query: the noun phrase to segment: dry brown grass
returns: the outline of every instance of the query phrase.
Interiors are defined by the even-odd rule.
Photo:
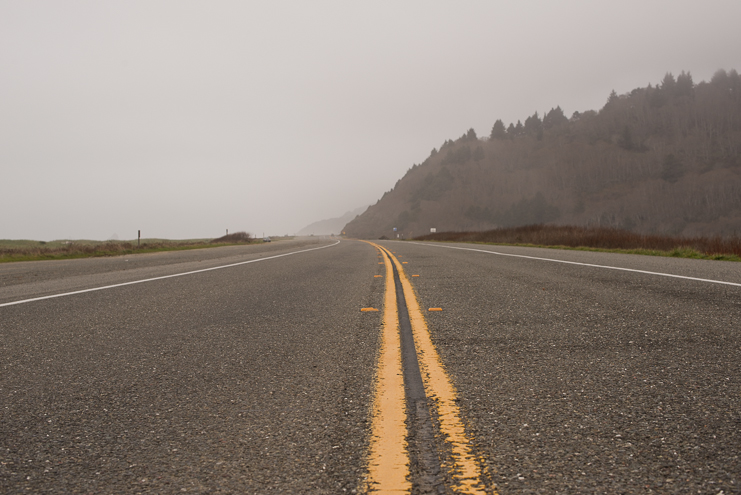
[[[29,241],[7,241],[4,245],[0,245],[0,262],[17,261],[26,261],[110,256],[163,251],[183,250],[213,247],[217,245],[251,243],[254,239],[244,232],[240,232],[209,241],[205,239],[188,241],[150,240],[144,241],[139,245],[135,242],[122,242],[108,241],[104,242],[86,241],[75,242],[67,241],[56,241],[48,243]]]
[[[30,258],[37,257],[42,258],[47,257],[52,258],[65,257],[70,257],[75,255],[86,256],[93,256],[104,253],[107,255],[130,252],[137,247],[128,242],[108,242],[96,244],[86,244],[70,242],[64,245],[50,246],[44,245],[32,246],[10,247],[0,248],[0,259],[11,258]],[[156,245],[145,244],[143,247],[151,248]]]
[[[645,235],[615,228],[539,225],[528,226],[496,229],[482,232],[445,232],[426,235],[415,239],[456,242],[478,242],[502,244],[522,244],[542,246],[563,246],[573,248],[592,248],[608,250],[635,251],[659,251],[673,256],[696,257],[713,257],[732,256],[741,257],[741,237],[678,237],[662,235]]]

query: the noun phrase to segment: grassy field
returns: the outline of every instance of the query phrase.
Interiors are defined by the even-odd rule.
[[[626,253],[633,254],[733,261],[741,261],[741,237],[724,238],[720,237],[694,237],[690,238],[659,235],[646,235],[613,228],[539,225],[531,225],[520,227],[496,229],[482,232],[445,232],[430,234],[416,238],[416,240],[426,240],[540,247]]]
[[[198,249],[231,245],[257,243],[261,244],[262,240],[257,240],[245,233],[241,232],[215,239],[200,239],[172,240],[152,238],[142,239],[138,245],[137,240],[129,241],[60,240],[51,241],[15,240],[8,240],[0,239],[0,262],[47,260],[110,256],[167,251]]]

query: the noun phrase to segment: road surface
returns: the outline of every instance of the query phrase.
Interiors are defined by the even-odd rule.
[[[260,245],[94,259],[0,265],[0,493],[355,493],[396,487],[415,493],[741,493],[741,338],[741,265],[735,263],[512,247],[379,241],[376,245],[359,241],[309,239]],[[395,473],[381,469],[395,448],[397,457]],[[399,373],[383,373],[399,365]]]

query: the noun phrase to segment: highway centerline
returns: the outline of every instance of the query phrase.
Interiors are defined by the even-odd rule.
[[[20,304],[49,299],[115,288],[130,285],[160,280],[194,274],[226,268],[284,257],[292,255],[322,249],[335,246],[341,242],[338,239],[335,243],[315,248],[306,249],[267,257],[224,265],[208,268],[185,272],[127,282],[92,288],[32,298],[5,303],[1,303],[0,307],[10,306]]]
[[[539,257],[498,252],[480,249],[468,248],[427,243],[411,242],[411,244],[469,251],[478,252],[503,256],[537,260],[599,268],[653,275],[682,279],[741,287],[741,283],[738,283],[693,277],[657,272],[635,269],[619,267],[578,262]]]
[[[419,492],[424,493],[435,493],[444,487],[444,480],[441,474],[440,458],[435,437],[435,431],[432,422],[429,403],[420,369],[419,362],[405,296],[397,268],[391,263],[393,268],[402,357],[402,364],[407,403],[407,432],[412,476]]]
[[[392,387],[391,381],[395,379],[393,387],[402,387],[392,393],[396,400],[394,414],[398,417],[400,413],[408,421],[408,425],[424,426],[424,412],[429,416],[431,406],[436,415],[442,441],[446,442],[450,455],[440,452],[419,452],[418,463],[427,479],[416,480],[418,484],[435,483],[430,457],[437,456],[448,475],[456,492],[470,494],[485,493],[483,463],[472,451],[470,437],[466,432],[457,402],[457,393],[432,342],[429,332],[414,291],[400,263],[390,251],[375,244],[370,243],[382,252],[386,266],[386,276],[382,349],[379,361],[374,399],[371,447],[369,457],[369,487],[371,491],[409,493],[412,487],[408,484],[398,485],[386,482],[383,472],[377,466],[394,463],[390,458],[384,460],[384,452],[379,449],[385,442],[393,444],[395,439],[385,438],[386,433],[379,429],[380,425],[378,418],[385,399],[383,393],[388,393]],[[393,369],[401,369],[406,376],[414,367],[401,362],[400,312],[395,297],[404,300],[413,338],[411,343],[416,353],[417,372],[421,375],[424,390],[420,400],[427,402],[427,409],[420,414],[420,401],[410,385],[414,380],[404,376],[408,393],[406,404],[410,412],[409,417],[404,412],[404,404],[398,404],[398,393],[404,396],[403,383],[399,383],[399,377],[388,372],[390,368],[383,364],[384,356],[393,355]],[[403,468],[409,478],[409,456],[408,441],[404,440],[402,452],[405,460],[395,462]],[[434,439],[427,439],[424,431],[415,431],[424,448],[434,448]],[[400,432],[395,433],[401,438],[409,438],[410,433],[406,427]],[[390,350],[389,345],[397,346]]]
[[[392,256],[393,262],[396,264],[405,296],[421,370],[427,396],[435,406],[441,432],[446,438],[446,442],[450,445],[452,457],[450,464],[444,465],[451,473],[457,492],[467,494],[484,493],[482,462],[471,450],[471,439],[466,432],[457,402],[457,392],[431,339],[430,333],[413,288],[399,261]]]
[[[386,271],[383,319],[381,335],[381,344],[377,363],[372,412],[370,448],[368,466],[368,490],[384,493],[410,493],[412,487],[409,478],[409,459],[407,446],[405,397],[396,294],[392,266],[385,253],[376,245],[371,243],[383,253]]]

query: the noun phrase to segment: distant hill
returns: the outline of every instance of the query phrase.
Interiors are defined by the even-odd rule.
[[[667,74],[660,83],[619,95],[613,91],[600,111],[576,112],[568,118],[559,107],[508,126],[497,119],[489,136],[480,139],[472,129],[455,141],[448,140],[419,165],[413,165],[402,179],[374,205],[344,227],[348,235],[363,238],[392,237],[394,228],[406,238],[430,232],[430,227],[442,231],[480,230],[537,223],[550,224],[612,226],[640,232],[679,235],[741,235],[741,78],[736,71],[719,70],[709,82],[694,83],[689,73]]]
[[[322,220],[313,223],[305,227],[298,232],[297,235],[332,235],[330,234],[340,235],[345,225],[367,209],[367,205],[348,212],[341,217]]]

